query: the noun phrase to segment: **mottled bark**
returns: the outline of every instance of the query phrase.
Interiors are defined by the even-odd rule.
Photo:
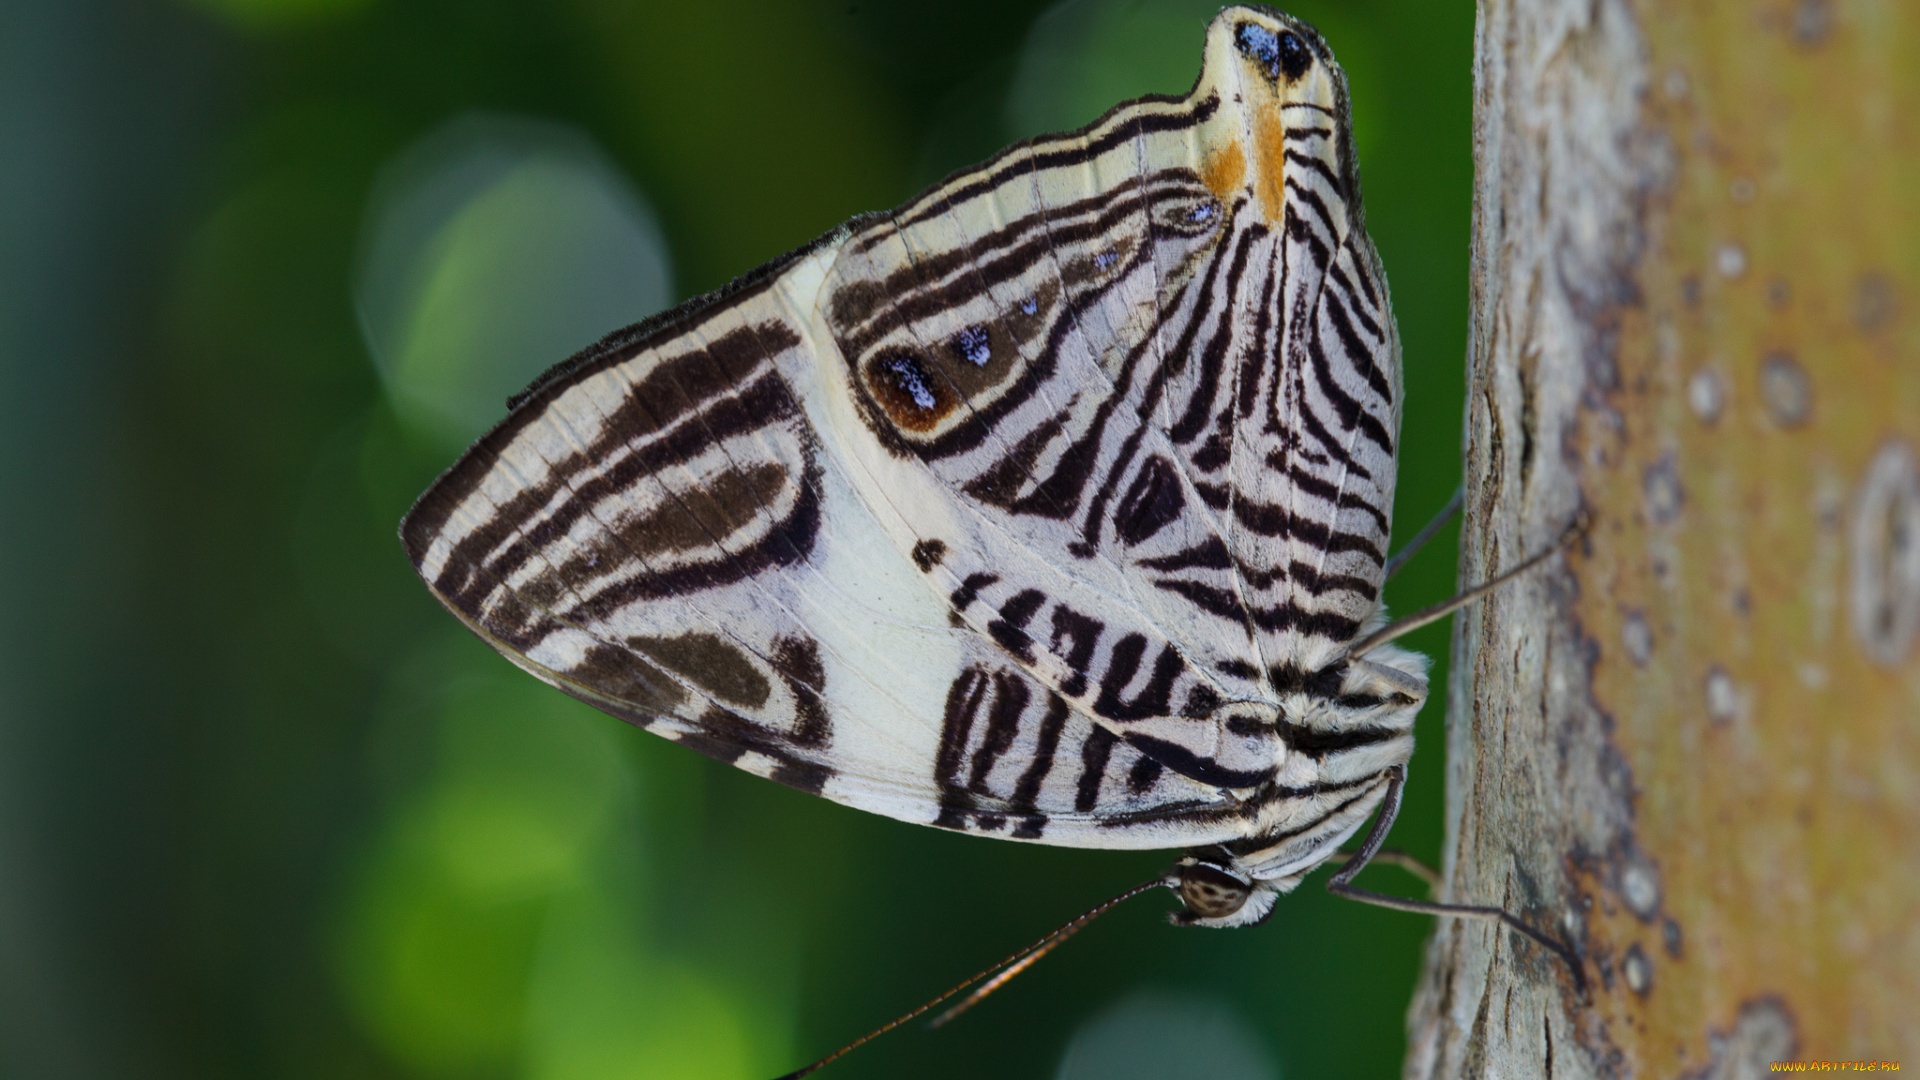
[[[1724,1077],[1756,1075],[1773,1059],[1892,1060],[1920,1069],[1920,440],[1920,6],[1893,0],[1481,0],[1476,54],[1476,192],[1462,581],[1480,581],[1550,541],[1581,509],[1592,515],[1589,536],[1564,558],[1457,617],[1450,705],[1447,886],[1450,899],[1500,903],[1567,937],[1584,958],[1585,992],[1554,959],[1514,934],[1480,922],[1440,922],[1410,1019],[1409,1077],[1545,1076]]]

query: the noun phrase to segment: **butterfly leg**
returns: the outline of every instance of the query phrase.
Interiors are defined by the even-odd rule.
[[[1361,902],[1397,910],[1443,916],[1477,918],[1499,921],[1549,950],[1567,964],[1577,987],[1584,993],[1585,983],[1582,965],[1573,950],[1565,943],[1535,928],[1511,913],[1499,907],[1456,904],[1401,898],[1354,887],[1350,882],[1378,853],[1399,811],[1405,778],[1404,766],[1396,765],[1388,768],[1389,788],[1375,817],[1374,823],[1361,847],[1327,882],[1329,893]]]
[[[1395,866],[1421,879],[1427,886],[1430,894],[1437,893],[1441,887],[1442,881],[1440,873],[1432,867],[1408,854],[1394,848],[1381,848],[1372,858],[1372,863]],[[1344,865],[1356,856],[1359,852],[1343,850],[1327,861],[1335,866]]]
[[[1448,502],[1400,551],[1392,555],[1385,564],[1384,577],[1389,580],[1462,509],[1464,498],[1464,485],[1457,488]]]
[[[1585,534],[1589,522],[1584,511],[1552,545],[1528,557],[1519,564],[1479,585],[1468,589],[1448,600],[1394,621],[1350,646],[1344,655],[1348,658],[1361,656],[1370,650],[1447,616],[1532,569],[1568,546]]]

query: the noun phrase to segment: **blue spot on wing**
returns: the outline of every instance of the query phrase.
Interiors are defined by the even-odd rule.
[[[923,374],[916,365],[902,357],[891,357],[882,362],[895,377],[898,385],[913,401],[919,408],[932,410],[938,402],[926,383]]]
[[[1277,77],[1279,69],[1279,43],[1276,35],[1268,28],[1250,23],[1242,23],[1236,30],[1236,44],[1243,53],[1259,61],[1265,66],[1270,77]]]
[[[988,330],[983,326],[972,326],[960,331],[955,340],[955,347],[967,361],[977,366],[985,366],[991,356]]]
[[[1235,43],[1241,52],[1261,64],[1268,78],[1277,80],[1283,72],[1288,80],[1295,80],[1311,65],[1313,57],[1310,49],[1297,35],[1289,31],[1277,34],[1269,28],[1252,23],[1242,23],[1236,29]]]

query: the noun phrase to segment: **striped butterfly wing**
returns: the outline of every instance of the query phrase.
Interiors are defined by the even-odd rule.
[[[995,641],[1041,682],[1168,767],[1215,787],[1250,788],[1269,778],[1278,750],[1272,731],[1238,735],[1213,717],[1226,702],[1269,701],[1327,665],[1377,611],[1393,489],[1399,358],[1379,263],[1360,223],[1343,84],[1328,62],[1292,79],[1270,68],[1260,46],[1278,43],[1271,30],[1231,12],[1215,23],[1203,76],[1187,99],[1132,102],[1079,134],[1034,142],[949,181],[851,238],[830,271],[821,305],[862,423],[876,438],[858,470],[897,543],[925,553],[923,568],[968,626]]]
[[[1304,72],[1276,47],[1275,17],[1235,8],[1210,27],[1202,76],[1189,96],[1123,105],[1083,132],[1025,143],[890,214],[862,220],[702,301],[610,338],[546,376],[423,497],[401,528],[411,558],[438,597],[473,630],[534,675],[607,711],[760,775],[891,817],[1077,846],[1168,847],[1227,841],[1264,827],[1245,790],[1272,779],[1284,751],[1274,730],[1239,730],[1219,717],[1224,702],[1271,701],[1332,656],[1375,611],[1390,500],[1399,370],[1383,281],[1359,220],[1342,83],[1325,50]]]
[[[1144,776],[1139,758],[1020,670],[991,641],[949,623],[947,602],[927,589],[911,557],[891,542],[855,490],[821,362],[805,342],[810,318],[804,306],[837,251],[827,242],[698,311],[603,342],[536,387],[424,495],[401,528],[409,554],[438,597],[473,630],[525,670],[596,707],[759,775],[888,816],[1070,843],[1100,840],[1116,812],[1156,822],[1122,842],[1147,848],[1187,842],[1182,820],[1223,801],[1219,793],[1157,769]]]

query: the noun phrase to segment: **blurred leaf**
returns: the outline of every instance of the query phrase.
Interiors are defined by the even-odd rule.
[[[1086,125],[1120,102],[1150,93],[1183,94],[1193,86],[1200,72],[1204,29],[1220,6],[1210,0],[1065,0],[1044,12],[1031,28],[1004,108],[1009,136],[1017,139]]]
[[[769,0],[709,0],[703,3],[634,4],[623,0],[569,0],[586,22],[597,76],[621,106],[615,118],[624,149],[646,164],[649,184],[672,209],[669,221],[690,289],[707,290],[823,233],[855,213],[890,206],[905,196],[908,153],[900,118],[884,87],[872,84],[851,43],[826,37],[806,6]]]
[[[418,1071],[438,1074],[515,1060],[534,955],[549,903],[558,895],[594,895],[600,887],[589,866],[616,807],[630,796],[629,768],[602,717],[485,656],[446,679],[435,768],[424,790],[404,798],[383,839],[366,856],[359,885],[349,904],[337,954],[344,983],[363,1021],[392,1054]],[[632,836],[622,836],[622,852],[633,852]]]
[[[442,863],[403,846],[387,854],[367,873],[351,915],[340,962],[348,994],[366,1027],[390,1053],[415,1071],[433,1075],[508,1064],[517,1056],[528,973],[546,904],[539,897],[505,901],[471,894],[441,873]]]
[[[316,452],[288,530],[293,566],[315,626],[333,647],[371,672],[383,672],[391,666],[396,652],[417,641],[422,631],[439,627],[440,608],[418,590],[416,577],[394,537],[397,523],[421,485],[441,466],[443,453],[436,444],[429,467],[420,466],[421,452],[407,442],[388,409],[374,407],[343,426]],[[410,490],[394,491],[403,482]],[[377,455],[378,467],[368,464]]]
[[[1074,1033],[1055,1080],[1213,1080],[1227,1076],[1240,1080],[1278,1080],[1279,1072],[1257,1032],[1229,1004],[1208,997],[1151,990],[1133,993],[1089,1020]]]
[[[244,30],[269,31],[300,28],[342,19],[355,15],[369,6],[373,0],[185,0],[189,5]]]
[[[764,1050],[775,1038],[709,977],[683,963],[641,951],[623,926],[604,909],[605,898],[584,897],[555,907],[542,946],[531,989],[527,1023],[526,1074],[530,1080],[754,1080],[776,1070]]]
[[[363,231],[364,253],[354,292],[362,327],[398,412],[457,447],[472,440],[505,415],[505,401],[547,368],[609,333],[666,307],[672,292],[664,240],[644,199],[586,136],[558,125],[493,115],[468,115],[451,122],[404,151],[384,170]]]
[[[442,722],[441,773],[429,801],[430,840],[450,882],[476,896],[513,896],[581,884],[588,847],[596,841],[616,801],[628,795],[627,767],[614,742],[618,730],[599,714],[514,671],[497,669],[485,676],[471,677],[450,688]]]

